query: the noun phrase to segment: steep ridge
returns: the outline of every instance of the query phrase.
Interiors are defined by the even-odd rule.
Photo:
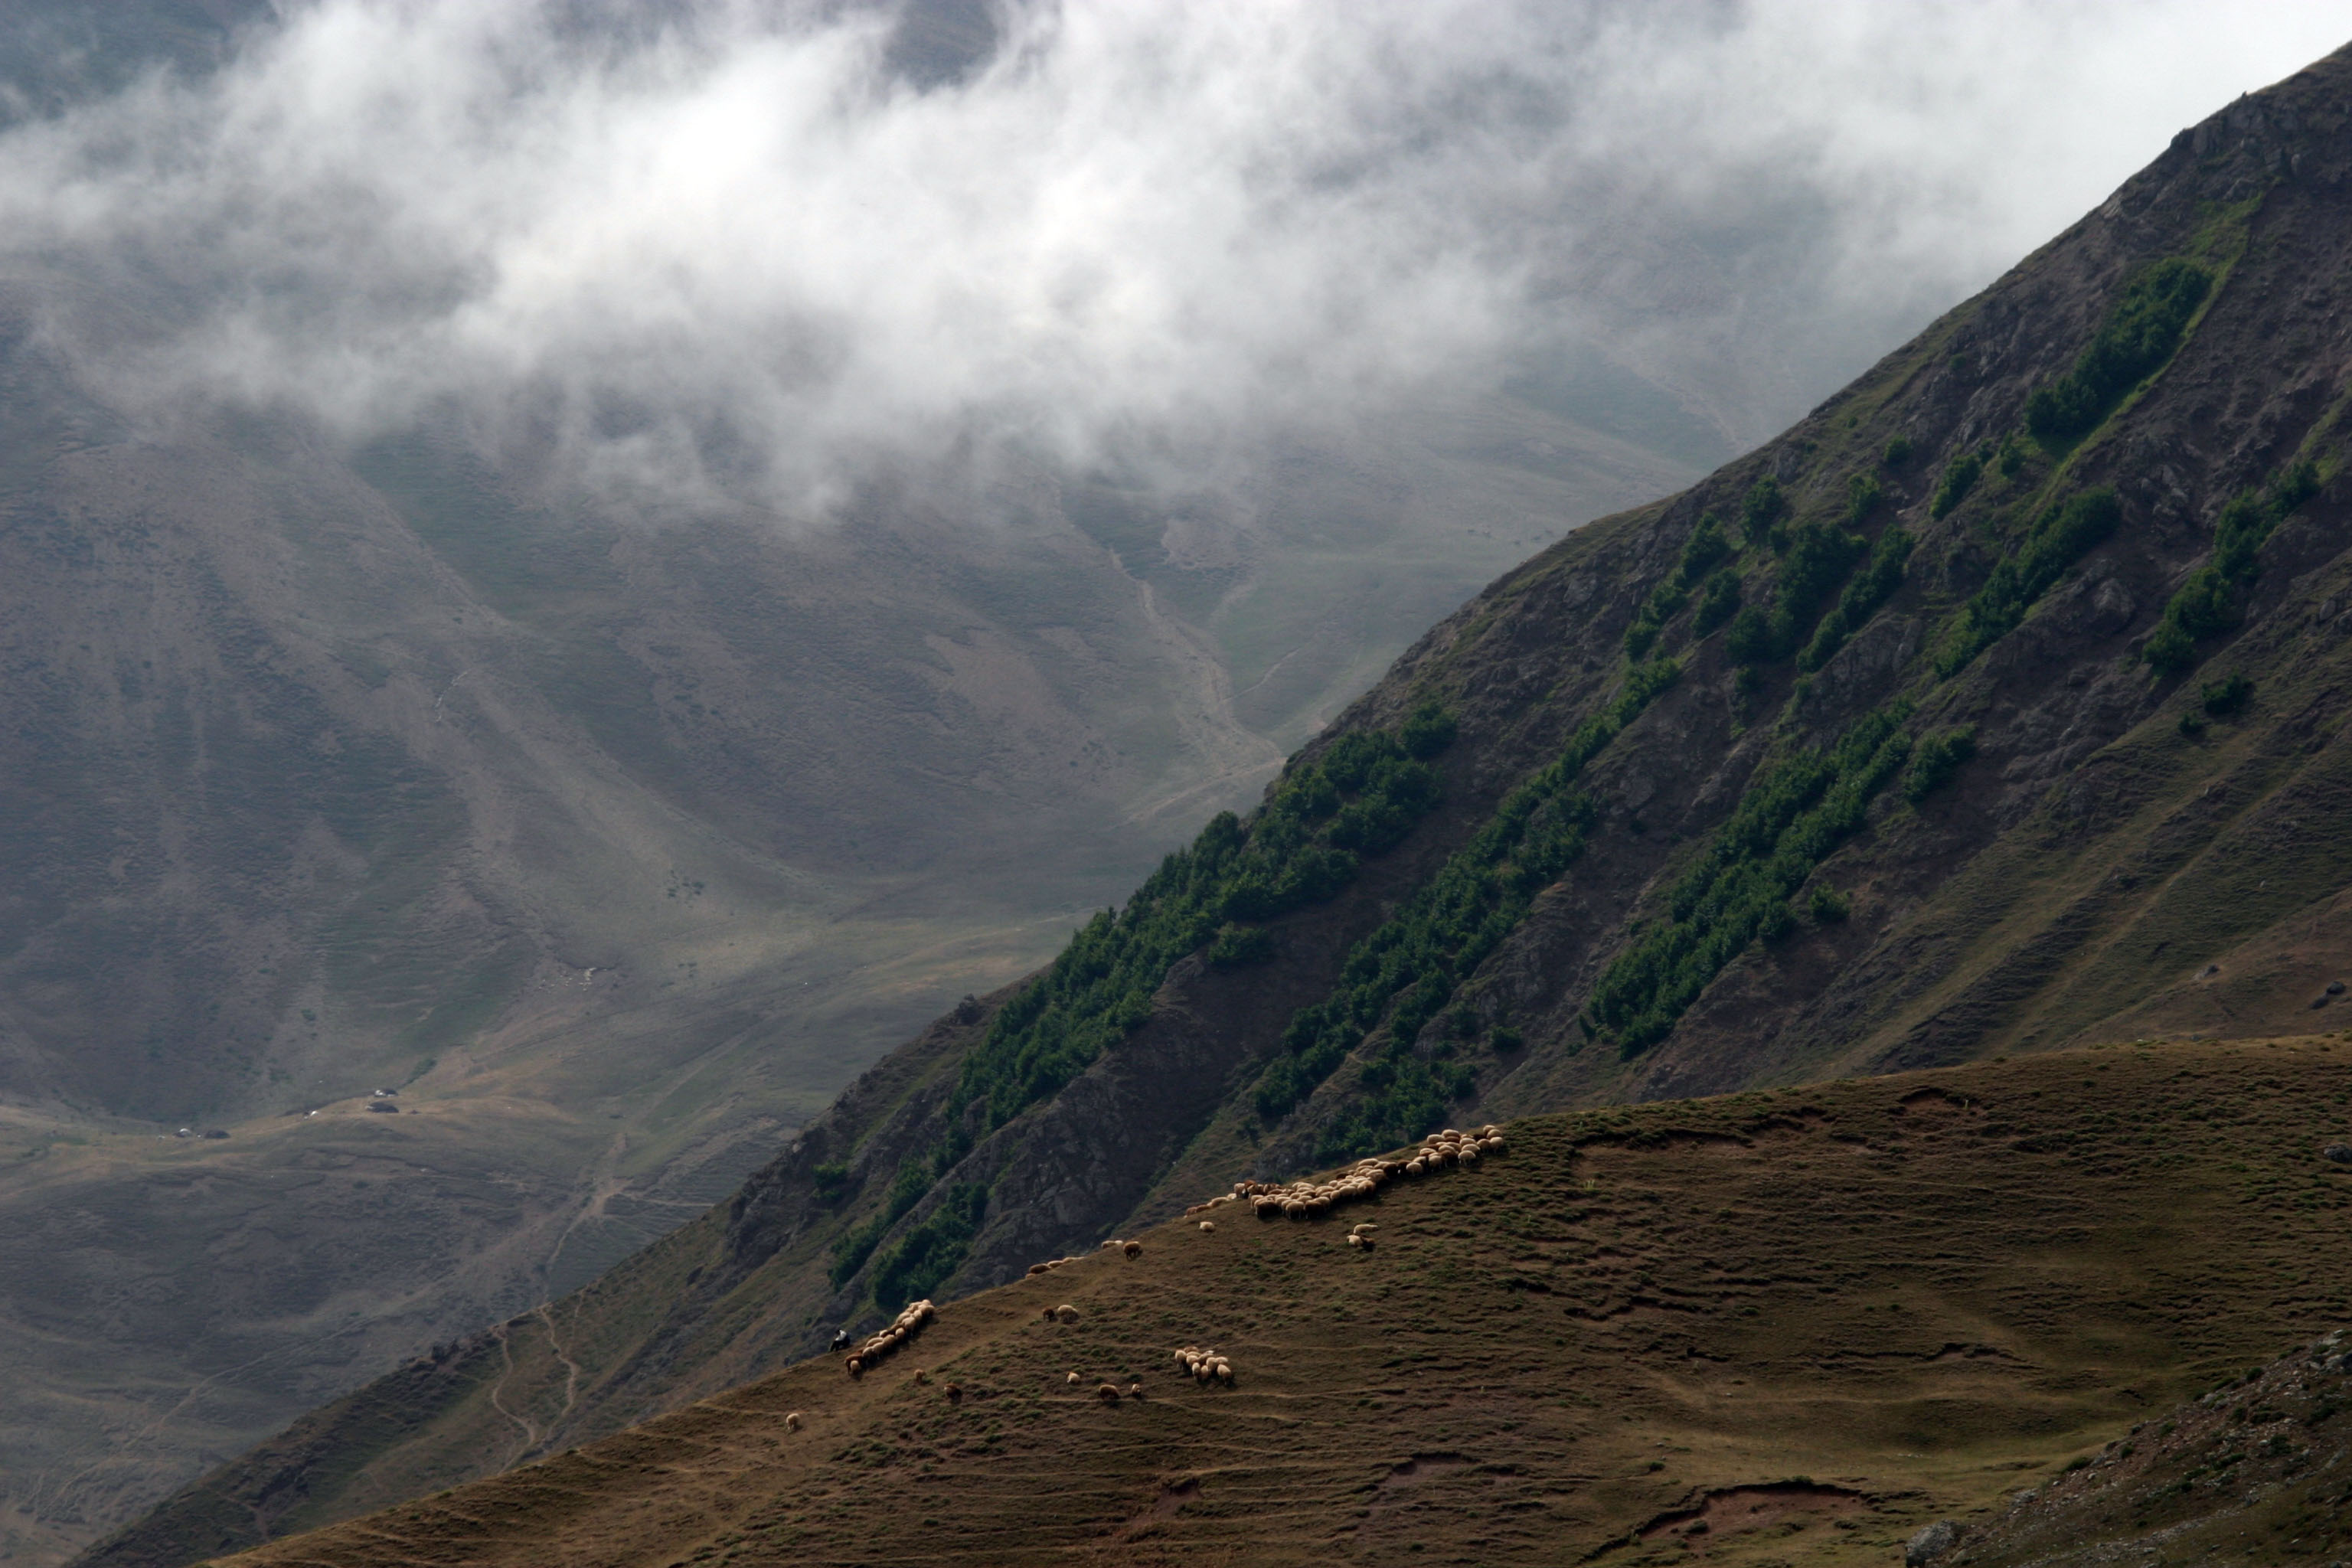
[[[1109,1248],[956,1303],[857,1379],[826,1355],[558,1458],[275,1545],[238,1562],[310,1565],[709,1563],[1323,1562],[1412,1552],[1455,1563],[1884,1563],[1934,1520],[1988,1526],[2021,1485],[2063,1493],[2094,1457],[2189,1391],[2352,1312],[2352,1252],[2341,1247],[2352,1173],[2320,1157],[2352,1113],[2352,1043],[2312,1037],[2263,1043],[2115,1046],[1792,1089],[1533,1119],[1507,1125],[1502,1152],[1388,1184],[1316,1218],[1258,1217],[1238,1204],[1139,1233],[1133,1258]],[[1183,1346],[1215,1347],[1234,1376],[1202,1382],[1174,1359]],[[2239,1427],[2256,1445],[2287,1412],[2265,1410]]]
[[[352,1396],[193,1488],[89,1561],[160,1563],[319,1522],[593,1436],[784,1364],[923,1294],[945,1300],[1013,1279],[1029,1263],[1167,1216],[1241,1173],[1286,1173],[1392,1143],[1433,1123],[1727,1090],[2164,1033],[2288,1029],[2339,1005],[2352,847],[2343,830],[2349,751],[2341,731],[2352,592],[2343,525],[2352,56],[2341,53],[2185,132],[2104,205],[1769,445],[1672,500],[1588,527],[1499,582],[1420,641],[1378,687],[1297,758],[1248,821],[1222,820],[1042,979],[961,1009],[858,1084],[732,1200],[572,1297]],[[529,1443],[504,1412],[530,1408]]]

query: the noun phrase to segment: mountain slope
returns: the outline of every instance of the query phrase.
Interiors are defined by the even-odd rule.
[[[1748,1088],[2161,1033],[2306,1027],[2346,968],[2347,647],[2345,442],[2352,58],[2340,54],[2193,129],[2093,214],[1770,444],[1673,499],[1586,528],[1503,579],[1421,640],[1377,688],[1298,756],[1251,820],[1219,822],[1039,981],[945,1020],[855,1088],[730,1202],[549,1310],[456,1346],[434,1381],[404,1375],[352,1396],[193,1489],[91,1561],[158,1563],[322,1521],[606,1432],[788,1363],[920,1293],[947,1298],[1011,1279],[1030,1261],[1166,1217],[1242,1171],[1292,1172],[1464,1120]]]
[[[2331,1244],[2352,1204],[2352,1174],[2318,1158],[2352,1108],[2352,1046],[2312,1038],[2250,1045],[2108,1047],[1861,1081],[1515,1122],[1501,1154],[1389,1186],[1316,1220],[1255,1217],[1238,1204],[1139,1233],[1139,1258],[1107,1251],[949,1306],[906,1346],[855,1382],[827,1355],[551,1461],[267,1548],[239,1562],[314,1564],[710,1562],[1374,1561],[1405,1551],[1446,1562],[1883,1563],[1930,1520],[1983,1521],[2017,1487],[2047,1479],[2183,1394],[2352,1308],[2352,1255]],[[1232,1385],[1198,1383],[1171,1359],[1185,1344],[1219,1349],[1235,1371]],[[1369,1222],[1370,1251],[1342,1241]]]

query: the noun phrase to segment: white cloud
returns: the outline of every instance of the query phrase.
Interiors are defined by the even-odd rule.
[[[1076,458],[1129,439],[1202,453],[1267,426],[1409,398],[1433,380],[1495,378],[1535,346],[1582,332],[1682,392],[1743,439],[1761,436],[1897,337],[2074,218],[2194,119],[2336,45],[2332,7],[1794,1],[1742,7],[1458,0],[1117,0],[1013,7],[993,59],[964,81],[925,91],[890,76],[887,14],[710,4],[625,41],[566,26],[555,0],[310,0],[207,80],[163,79],[0,137],[0,265],[51,301],[54,331],[120,399],[159,411],[193,393],[299,406],[354,437],[446,410],[611,496],[706,502],[725,495],[814,510],[877,460],[926,459],[1003,439]]]

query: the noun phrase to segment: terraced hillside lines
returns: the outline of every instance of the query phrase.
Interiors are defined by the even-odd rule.
[[[1928,1520],[1992,1521],[2018,1487],[2048,1477],[2184,1396],[2352,1313],[2352,1172],[2318,1157],[2352,1121],[2352,1041],[2122,1046],[1790,1090],[1526,1120],[1508,1128],[1508,1152],[1467,1169],[1397,1182],[1318,1221],[1254,1219],[1238,1205],[1141,1234],[1139,1258],[1108,1251],[950,1305],[909,1348],[858,1381],[823,1357],[543,1463],[257,1550],[238,1563],[368,1568],[380,1564],[1241,1563],[1360,1561],[1884,1563]],[[1212,1343],[1232,1361],[1234,1384],[1196,1383],[1171,1352]],[[1363,1220],[1379,1226],[1369,1251],[1342,1239]]]

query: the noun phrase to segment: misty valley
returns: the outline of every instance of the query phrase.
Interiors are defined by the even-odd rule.
[[[782,0],[21,0],[0,33],[0,1563],[52,1565],[857,1563],[2334,1563],[2352,1556],[2352,58],[2325,7],[2011,9]]]

